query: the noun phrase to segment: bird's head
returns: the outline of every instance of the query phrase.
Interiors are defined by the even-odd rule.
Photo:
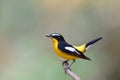
[[[61,34],[57,33],[52,33],[45,36],[48,37],[52,39],[54,39],[58,41],[65,41],[63,36]]]

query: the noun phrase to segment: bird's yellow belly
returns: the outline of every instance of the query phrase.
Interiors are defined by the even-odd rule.
[[[55,52],[59,57],[64,59],[67,60],[73,60],[77,58],[78,58],[78,57],[70,55],[59,50],[58,47],[58,41],[56,40],[57,39],[51,38],[53,43],[53,47]]]
[[[57,50],[59,49],[54,47],[54,50],[57,55],[62,58],[68,60],[73,60],[79,58],[75,56],[72,56],[59,50]]]

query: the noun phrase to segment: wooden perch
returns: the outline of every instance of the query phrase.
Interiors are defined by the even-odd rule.
[[[79,78],[74,72],[73,73],[69,67],[69,64],[67,62],[63,64],[63,67],[65,71],[65,73],[69,75],[73,80],[80,80],[80,76]]]

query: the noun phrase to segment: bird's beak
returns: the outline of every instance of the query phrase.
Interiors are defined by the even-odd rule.
[[[50,33],[49,35],[46,35],[46,37],[51,37]]]

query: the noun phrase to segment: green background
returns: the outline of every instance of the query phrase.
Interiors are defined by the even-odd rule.
[[[51,41],[44,35],[55,32],[61,33],[65,37],[66,41],[72,44],[76,45],[80,45],[93,39],[99,37],[103,37],[103,39],[97,43],[92,46],[85,54],[92,59],[92,61],[88,61],[80,59],[75,62],[71,67],[73,71],[79,76],[80,76],[81,80],[120,80],[120,50],[119,52],[120,44],[120,0],[0,0],[0,80],[73,80],[69,76],[65,74],[60,61],[54,52],[52,48]]]

